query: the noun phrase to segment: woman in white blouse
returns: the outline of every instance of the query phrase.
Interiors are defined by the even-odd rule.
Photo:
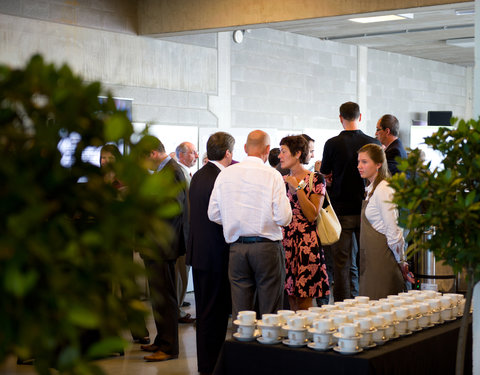
[[[405,280],[413,281],[409,275],[408,266],[404,259],[404,242],[402,230],[397,224],[398,212],[395,205],[391,203],[394,191],[385,179],[390,176],[384,150],[376,144],[367,144],[358,151],[358,169],[361,177],[366,180],[366,197],[362,204],[360,239],[360,295],[368,296],[372,299],[384,298],[388,295],[395,294],[406,290]]]

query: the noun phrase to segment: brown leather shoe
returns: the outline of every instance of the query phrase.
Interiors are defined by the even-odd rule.
[[[187,313],[184,317],[179,318],[178,321],[179,323],[188,324],[194,323],[196,320],[196,319],[191,317],[191,314]]]
[[[153,344],[149,344],[151,345],[141,345],[140,348],[141,350],[149,352],[156,352],[160,350],[160,347]]]
[[[154,361],[164,361],[178,358],[178,355],[171,355],[167,354],[162,351],[159,350],[152,354],[144,357],[145,360],[153,362]]]

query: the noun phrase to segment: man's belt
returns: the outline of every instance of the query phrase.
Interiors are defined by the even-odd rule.
[[[248,243],[267,242],[279,242],[277,241],[268,239],[268,238],[257,236],[253,236],[245,237],[241,236],[234,242],[237,243]]]

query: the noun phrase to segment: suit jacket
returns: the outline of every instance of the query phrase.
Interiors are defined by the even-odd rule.
[[[167,163],[159,173],[160,174],[164,173],[168,170],[173,171],[174,182],[183,186],[176,198],[177,201],[182,210],[180,214],[168,220],[173,230],[174,234],[172,243],[170,249],[162,249],[162,257],[166,260],[175,260],[180,256],[185,254],[186,250],[186,245],[188,237],[188,219],[189,215],[188,198],[188,193],[185,178],[182,169],[175,160],[171,159]]]
[[[403,158],[407,158],[407,154],[401,140],[398,138],[390,144],[385,150],[386,157],[388,165],[389,170],[392,176],[399,172],[398,167],[398,162],[394,159],[397,157]]]
[[[214,163],[209,162],[194,174],[191,181],[189,193],[190,209],[190,231],[187,248],[187,254],[186,263],[199,270],[220,272],[228,267],[229,246],[225,241],[222,226],[210,221],[207,214],[211,193],[213,189],[215,181],[221,170]]]

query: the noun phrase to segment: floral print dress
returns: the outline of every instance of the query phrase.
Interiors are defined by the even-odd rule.
[[[324,255],[316,230],[316,221],[310,223],[303,213],[300,206],[297,195],[290,192],[287,185],[287,195],[290,201],[293,216],[291,223],[283,228],[283,232],[284,236],[283,243],[285,250],[286,274],[285,290],[289,296],[308,298],[315,298],[329,295],[329,287]],[[315,194],[324,195],[326,187],[324,179],[322,175],[315,173],[313,179],[312,187]],[[309,183],[309,173],[304,179],[306,183],[305,192],[308,197],[311,193]]]

